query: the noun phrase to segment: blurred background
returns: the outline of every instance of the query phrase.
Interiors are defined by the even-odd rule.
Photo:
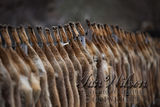
[[[70,21],[79,21],[84,25],[82,26],[86,25],[85,23],[85,19],[88,19],[94,22],[94,21],[98,23],[103,23],[115,25],[118,25],[126,30],[133,31],[146,31],[150,32],[152,36],[156,36],[159,37],[160,33],[160,0],[0,0],[0,23],[3,24],[19,25],[21,24],[40,25],[49,26],[61,24],[64,24]]]

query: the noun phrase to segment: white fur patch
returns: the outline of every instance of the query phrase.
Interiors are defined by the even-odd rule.
[[[31,79],[32,83],[36,84],[40,84],[40,82],[37,77],[36,77],[34,73],[31,73]]]
[[[39,71],[39,75],[40,77],[44,75],[46,72],[46,71],[43,64],[41,60],[38,56],[37,56],[33,58],[33,60],[37,67]]]
[[[103,52],[101,55],[104,60],[106,57],[106,56]]]
[[[106,70],[107,75],[109,73],[108,64],[104,59],[102,62],[102,68],[105,72]]]
[[[118,59],[116,58],[114,58],[115,60],[114,59],[115,63],[118,63]]]
[[[55,77],[58,78],[58,74],[59,73],[55,72]]]
[[[66,43],[61,42],[62,46],[68,45],[70,43],[66,42]]]
[[[32,90],[32,89],[29,83],[28,77],[26,77],[22,75],[20,77],[20,85],[21,83],[20,87],[21,89]]]
[[[128,63],[128,59],[125,54],[123,54],[124,62],[124,63]]]
[[[107,47],[107,49],[109,53],[112,57],[113,59],[114,57],[113,53],[109,47]]]

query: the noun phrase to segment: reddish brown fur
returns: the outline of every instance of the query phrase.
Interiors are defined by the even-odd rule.
[[[87,42],[89,52],[91,52],[90,55],[94,56],[93,59],[95,56],[96,60],[95,61],[97,69],[96,73],[97,75],[97,81],[102,82],[101,86],[97,86],[96,88],[96,92],[98,93],[96,97],[97,97],[98,101],[99,99],[104,99],[101,101],[99,103],[99,101],[96,102],[96,106],[100,107],[107,106],[105,105],[110,106],[109,101],[110,100],[103,100],[106,99],[108,99],[108,93],[106,93],[108,91],[108,88],[106,88],[106,84],[104,80],[105,80],[106,76],[109,75],[108,68],[107,68],[108,66],[104,59],[102,59],[102,55],[101,57],[100,53],[93,43],[87,39],[86,43]],[[105,67],[106,65],[106,69]],[[104,93],[102,92],[106,92]]]
[[[88,61],[91,66],[94,73],[95,79],[96,77],[97,71],[96,64],[93,59],[93,57],[91,57],[91,55],[89,53],[82,44],[80,40],[77,38],[76,41],[77,44],[81,50],[83,54],[84,54]],[[81,25],[79,24],[81,23],[77,23],[77,27],[79,30],[82,36],[83,34],[84,36],[84,31]],[[73,25],[73,27],[74,27],[74,26]],[[75,32],[75,31],[74,30],[74,32]]]
[[[61,106],[58,93],[57,88],[56,82],[55,77],[56,79],[55,74],[56,76],[55,72],[47,72],[48,74],[48,79],[50,94],[50,96],[52,104],[53,107],[60,107]],[[41,27],[37,27],[37,30],[43,43],[43,49],[42,47],[44,54],[45,52],[47,59],[48,57],[48,60],[52,58],[53,56],[51,51],[47,45],[47,41],[42,31],[42,28]],[[51,67],[52,68],[51,71],[53,71],[55,70]]]
[[[21,74],[20,77],[21,81],[20,82],[20,88],[19,86],[20,90],[21,102],[22,106],[31,106],[33,105],[32,96],[32,90],[29,82],[31,81],[29,81],[30,77],[30,73],[28,72],[28,68],[25,63],[19,56],[11,47],[11,45],[9,41],[11,41],[7,30],[6,26],[2,28],[1,32],[3,36],[4,37],[8,47],[6,50],[6,52],[7,50],[9,54],[14,62],[15,65],[13,66],[17,66],[17,69],[20,74]],[[27,83],[27,87],[26,85]]]
[[[59,49],[52,44],[50,44],[50,46],[51,50],[60,66],[63,72],[64,79],[65,83],[66,90],[68,103],[69,106],[74,106],[74,98],[72,89],[69,77],[69,72],[66,65],[64,60],[61,55],[62,55],[62,54],[66,56],[64,53],[60,54],[61,52],[61,50],[57,50]],[[58,35],[57,37],[58,30],[57,32],[57,28],[53,27],[54,35],[58,43],[60,42],[58,42],[60,39]]]
[[[33,91],[34,104],[36,104],[39,98],[41,90],[40,86],[40,82],[39,78],[38,69],[30,57],[27,55],[26,54],[22,49],[20,46],[21,41],[20,40],[17,33],[16,29],[12,27],[11,30],[12,35],[16,43],[16,50],[20,57],[25,61],[27,65],[30,69],[29,69],[31,73],[31,84]]]
[[[73,64],[74,68],[76,72],[77,77],[76,75],[77,79],[76,77],[77,83],[76,81],[78,88],[80,99],[80,107],[86,107],[86,95],[81,79],[82,81],[82,68],[76,56],[75,55],[74,51],[73,51],[71,46],[68,44],[64,46],[64,47],[67,52],[69,57]],[[65,34],[64,36],[66,36]]]
[[[0,103],[1,101],[0,106],[3,107],[15,107],[14,98],[13,86],[12,83],[13,83],[11,79],[10,74],[9,75],[8,71],[3,64],[0,58],[0,94],[1,92],[0,97]]]
[[[60,99],[61,105],[63,107],[68,107],[67,96],[65,84],[64,79],[63,72],[57,60],[56,61],[56,56],[53,55],[58,55],[57,54],[57,51],[58,53],[58,51],[54,49],[56,49],[53,44],[53,40],[50,33],[49,29],[46,29],[46,34],[48,38],[48,41],[50,45],[48,50],[52,51],[50,53],[51,57],[49,58],[48,59],[52,65],[55,71],[56,75],[59,75],[55,77],[57,78],[56,79],[58,91]],[[56,53],[54,54],[52,53]],[[62,85],[59,85],[60,84]]]
[[[40,79],[40,82],[42,90],[40,97],[40,99],[42,107],[50,107],[52,106],[49,92],[48,87],[49,89],[48,84],[47,72],[48,74],[51,73],[52,73],[53,75],[54,71],[46,56],[42,50],[38,45],[37,43],[37,39],[35,34],[33,30],[33,28],[29,27],[28,28],[28,32],[31,40],[33,44],[33,47],[39,56],[40,58],[41,59],[46,71],[42,73],[44,74],[43,75]]]
[[[58,42],[58,46],[57,46],[59,50],[62,50],[60,51],[59,51],[66,64],[67,68],[69,72],[69,76],[73,92],[74,96],[74,106],[76,107],[80,107],[79,95],[76,83],[77,82],[76,78],[77,74],[74,68],[73,64],[70,59],[67,52],[63,46],[59,43]],[[64,43],[66,43],[67,38],[65,34],[64,29],[63,27],[59,26],[59,32],[63,39]],[[64,54],[66,55],[63,55]]]
[[[46,90],[46,86],[44,89],[44,85],[43,87],[42,84],[48,85],[45,83],[44,82],[46,81],[42,79],[46,77],[46,72],[44,68],[43,64],[41,60],[35,51],[29,43],[28,38],[24,29],[24,27],[20,27],[18,30],[21,38],[24,43],[28,46],[28,54],[33,61],[36,65],[38,69],[39,77],[40,77],[42,81],[40,81],[41,84],[39,85],[41,85],[41,89],[43,93],[46,93],[45,89]],[[42,94],[36,105],[36,107],[39,107],[44,106],[40,103],[44,102],[46,102],[42,100],[48,99],[48,95],[45,94],[45,98],[44,96],[45,99],[43,99],[43,95]],[[43,92],[44,90],[45,92]],[[45,103],[44,104],[45,106]]]
[[[70,36],[68,37],[71,38],[70,40],[70,44],[75,53],[76,56],[80,63],[82,67],[82,76],[84,79],[84,80],[89,76],[91,76],[91,80],[89,81],[93,81],[94,80],[93,76],[90,75],[93,75],[93,72],[90,65],[89,64],[89,63],[83,54],[80,49],[76,44],[73,39],[73,38],[70,37],[73,37],[71,32],[68,27],[66,32],[69,32],[66,34],[71,34],[66,36]],[[87,100],[86,104],[88,104],[85,106],[89,107],[93,107],[97,106],[95,104],[95,97],[96,99],[94,92],[95,94],[95,89],[93,88],[88,88],[88,83],[85,87],[86,95],[86,100]]]
[[[19,88],[19,83],[20,75],[15,66],[14,65],[13,61],[12,61],[10,56],[8,54],[4,48],[3,49],[1,45],[0,47],[0,57],[2,61],[2,62],[8,71],[12,80],[13,88],[14,95],[14,99],[13,106],[15,106],[16,105],[18,107],[22,106],[21,105],[20,99]],[[14,104],[15,102],[15,105]]]

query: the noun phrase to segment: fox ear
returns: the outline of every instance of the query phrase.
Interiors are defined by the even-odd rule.
[[[105,24],[104,27],[104,28],[109,36],[110,35],[112,34],[111,27],[109,25]]]
[[[104,36],[103,27],[101,24],[98,25],[99,27],[98,26],[99,30],[100,36]]]
[[[20,44],[21,42],[18,35],[17,31],[15,27],[10,26],[12,36],[16,43],[16,44]]]
[[[92,24],[91,25],[93,29],[94,34],[99,35],[99,30],[96,24],[94,23]]]
[[[17,28],[17,30],[19,34],[20,37],[24,43],[28,44],[29,42],[28,37],[25,31],[25,28],[22,26],[21,26]]]
[[[8,47],[12,47],[12,43],[9,35],[7,26],[5,25],[0,27],[1,29],[0,30],[3,37]]]
[[[53,29],[54,37],[55,37],[57,42],[60,42],[60,37],[58,33],[58,28],[55,26],[53,26],[52,29]]]
[[[38,41],[37,40],[34,30],[31,26],[28,26],[27,31],[28,29],[28,34],[30,37],[30,39],[33,44],[37,44]]]
[[[101,25],[102,30],[103,34],[103,36],[107,36],[107,33],[105,29],[104,25]]]
[[[85,35],[85,31],[82,26],[80,22],[77,22],[76,24],[77,28],[82,36],[84,36]]]
[[[73,35],[70,27],[67,23],[64,27],[67,35],[70,41],[73,37]]]
[[[77,36],[78,38],[79,34],[76,28],[74,23],[72,22],[69,23],[69,24],[71,28],[75,34],[76,38]]]
[[[49,43],[52,44],[53,44],[53,41],[49,28],[45,28],[45,32],[47,36],[48,40]]]
[[[65,42],[67,42],[67,38],[63,27],[61,26],[59,26],[59,34],[62,36],[63,42],[67,43]]]
[[[42,41],[45,45],[47,42],[46,38],[45,37],[43,32],[42,27],[36,27],[41,40],[42,40]]]

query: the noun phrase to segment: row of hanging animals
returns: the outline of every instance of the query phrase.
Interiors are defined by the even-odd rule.
[[[101,24],[91,23],[87,20],[88,29],[85,31],[80,22],[66,24],[63,26],[53,26],[51,31],[49,28],[36,27],[37,34],[30,25],[26,28],[23,26],[17,27],[2,25],[0,27],[1,38],[0,39],[0,107],[74,107],[125,107],[140,106],[146,107],[150,105],[157,104],[157,98],[160,98],[160,84],[158,83],[160,74],[159,67],[160,56],[155,47],[156,45],[151,37],[146,33],[139,33],[127,32],[116,26],[109,26],[106,24]],[[37,37],[39,37],[43,45],[39,46]],[[2,45],[2,37],[5,42],[5,46]],[[14,49],[12,43],[14,42],[16,44]],[[22,43],[26,48],[22,49]],[[55,41],[52,39],[54,34]]]

